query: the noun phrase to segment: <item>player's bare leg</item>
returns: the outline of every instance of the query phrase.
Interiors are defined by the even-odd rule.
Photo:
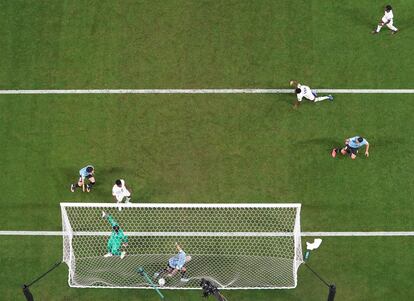
[[[72,191],[70,192],[75,192],[76,188],[81,188],[81,187],[83,188],[85,184],[83,180],[80,178],[77,183],[71,184],[70,190]]]
[[[398,31],[398,30],[395,26],[394,27],[392,23],[387,24],[385,25],[390,29],[392,34],[396,34]]]
[[[169,274],[174,270],[168,266],[169,267],[164,268],[159,271],[155,273],[154,274],[153,278],[155,279],[159,278],[163,278],[164,275],[168,275]]]
[[[96,182],[94,177],[90,177],[89,180],[89,184],[86,185],[86,192],[90,192],[92,188],[92,187]]]

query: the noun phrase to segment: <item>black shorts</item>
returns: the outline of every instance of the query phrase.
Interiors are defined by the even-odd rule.
[[[171,270],[170,269],[174,270],[175,268],[170,266],[168,262],[167,267],[167,269]]]
[[[356,148],[351,147],[347,144],[345,147],[345,149],[348,154],[352,154],[357,155],[358,151],[358,149]]]
[[[88,175],[84,178],[87,179],[89,179],[94,176],[92,175]],[[79,181],[82,181],[82,177],[80,174],[79,179]]]

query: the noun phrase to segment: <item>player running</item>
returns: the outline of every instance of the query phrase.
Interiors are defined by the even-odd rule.
[[[319,97],[317,97],[317,94],[315,90],[310,90],[312,89],[308,86],[302,85],[296,81],[290,81],[290,85],[295,88],[295,92],[297,96],[297,100],[295,102],[294,107],[297,108],[304,98],[309,100],[310,101],[315,102],[319,102],[324,100],[328,100],[333,101],[333,96],[331,95]]]
[[[378,25],[376,30],[372,31],[372,34],[375,34],[379,33],[379,32],[384,25],[385,25],[390,29],[392,34],[396,34],[398,31],[398,30],[393,24],[393,13],[391,5],[386,5],[384,15]]]
[[[345,147],[341,149],[337,148],[333,148],[331,155],[335,158],[339,151],[340,151],[342,155],[344,155],[349,154],[352,159],[355,159],[358,152],[358,149],[365,145],[366,146],[365,151],[365,156],[368,157],[369,155],[369,144],[367,140],[362,137],[358,136],[356,136],[345,140]]]
[[[191,261],[191,256],[187,255],[186,254],[178,243],[176,243],[176,247],[178,251],[178,254],[173,257],[171,257],[168,261],[167,267],[154,274],[154,278],[157,279],[158,277],[162,277],[163,275],[167,274],[168,277],[172,277],[179,271],[181,275],[181,281],[185,282],[189,281],[186,274],[187,270],[184,266],[184,265],[190,261]]]
[[[116,221],[111,215],[106,213],[102,210],[102,217],[108,221],[112,227],[112,231],[111,235],[108,240],[107,245],[107,247],[108,253],[103,256],[105,257],[118,256],[122,259],[125,257],[126,253],[125,251],[121,251],[122,246],[127,246],[128,244],[128,237],[124,234],[123,230],[119,227],[119,225]]]
[[[117,179],[115,182],[115,184],[112,189],[112,194],[114,198],[117,203],[121,203],[125,197],[125,203],[129,203],[131,199],[131,195],[130,190],[126,185],[125,180],[121,179]]]
[[[72,183],[70,188],[71,192],[74,192],[76,188],[81,187],[83,191],[91,192],[92,187],[95,183],[94,173],[95,171],[93,166],[91,165],[87,165],[79,171],[79,179],[77,183],[73,184]],[[89,179],[89,183],[85,186],[85,179]]]

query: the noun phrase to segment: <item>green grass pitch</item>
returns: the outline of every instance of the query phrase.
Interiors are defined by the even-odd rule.
[[[211,95],[0,95],[0,168],[3,175],[0,182],[3,221],[0,230],[61,230],[59,201],[111,201],[111,188],[116,178],[125,177],[140,202],[302,202],[302,231],[409,231],[414,228],[413,209],[414,137],[412,133],[414,110],[414,95],[353,95],[337,94],[333,103],[303,104],[297,111],[292,108],[294,94]],[[352,1],[305,0],[283,1],[28,1],[18,0],[0,2],[0,32],[2,39],[0,50],[0,89],[237,88],[287,88],[289,80],[295,79],[316,88],[414,88],[412,50],[414,46],[414,27],[411,20],[414,2],[409,0],[393,0],[395,24],[402,31],[393,37],[385,26],[378,36],[369,35],[382,15],[383,2],[370,0]],[[338,287],[336,301],[409,300],[414,294],[411,284],[414,274],[412,237],[326,237],[320,249],[312,255],[310,265]],[[0,236],[0,284],[1,300],[24,300],[19,285],[42,272],[62,256],[61,237]],[[36,300],[158,300],[156,294],[148,290],[72,289],[67,286],[67,267],[61,267],[32,289]],[[229,301],[275,300],[298,301],[326,300],[328,290],[303,266],[299,269],[298,288],[291,290],[224,291]],[[343,143],[344,139],[357,134],[365,136],[371,144],[371,157],[331,159],[330,149]],[[98,183],[92,193],[71,193],[68,185],[76,180],[78,169],[88,163],[94,164]],[[167,300],[200,300],[201,291],[166,291]]]

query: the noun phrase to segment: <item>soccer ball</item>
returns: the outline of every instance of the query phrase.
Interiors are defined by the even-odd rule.
[[[164,278],[160,278],[158,281],[159,286],[164,286],[166,282]]]

